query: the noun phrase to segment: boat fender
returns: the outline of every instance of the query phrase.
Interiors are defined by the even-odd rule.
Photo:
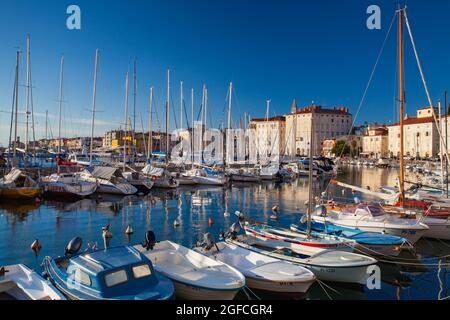
[[[354,197],[354,203],[357,204],[361,203],[360,199],[358,197]]]
[[[102,227],[102,236],[104,239],[108,239],[113,237],[112,233],[110,231],[110,224],[109,224],[106,226]]]
[[[214,220],[210,217],[209,219],[208,217],[208,225],[210,225],[214,224]]]
[[[322,217],[326,217],[327,214],[327,210],[325,206],[323,205],[317,205],[314,210],[314,213],[312,214]]]
[[[142,242],[142,247],[146,249],[147,251],[152,250],[153,250],[155,244],[157,243],[155,235],[153,231],[150,230],[145,233],[145,238],[143,244]]]
[[[31,248],[35,253],[39,253],[40,249],[41,251],[42,246],[38,239],[36,239],[36,241],[35,239],[31,245]]]
[[[82,244],[82,239],[79,237],[75,237],[69,242],[65,249],[65,251],[64,255],[67,256],[72,256],[76,254],[80,251]]]
[[[129,235],[133,234],[134,231],[131,225],[128,225],[125,231],[125,234]]]
[[[280,206],[276,205],[272,207],[272,211],[275,213],[279,211],[279,207]]]
[[[300,223],[303,224],[307,223],[307,219],[306,215],[303,214],[300,219]]]

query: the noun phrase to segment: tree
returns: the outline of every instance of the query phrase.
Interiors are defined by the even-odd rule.
[[[344,142],[346,141],[337,141],[335,145],[332,149],[332,153],[336,155],[336,156],[340,156],[349,155],[350,151],[350,147]]]

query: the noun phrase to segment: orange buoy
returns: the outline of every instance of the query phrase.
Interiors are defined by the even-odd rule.
[[[210,225],[214,224],[214,220],[210,217],[208,220],[208,224]]]

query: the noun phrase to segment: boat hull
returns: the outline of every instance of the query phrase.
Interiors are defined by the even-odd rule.
[[[175,288],[175,293],[177,298],[181,299],[190,300],[233,300],[239,291],[241,289],[225,290],[212,290],[212,289],[195,286],[191,284],[177,281],[172,278]]]
[[[0,198],[4,199],[17,200],[30,200],[34,199],[42,194],[42,189],[38,187],[26,187],[22,188],[0,188]]]
[[[308,282],[303,281],[299,282],[285,281],[287,282],[272,281],[265,279],[261,279],[259,278],[246,276],[246,285],[252,289],[274,294],[281,295],[291,298],[300,299],[298,298],[303,298],[310,287],[315,281],[315,279]]]

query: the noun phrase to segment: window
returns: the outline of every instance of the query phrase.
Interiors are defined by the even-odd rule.
[[[132,268],[134,278],[138,279],[141,278],[151,275],[151,271],[149,266],[147,264],[143,264],[143,265],[136,266]]]
[[[105,282],[107,287],[111,287],[125,282],[128,280],[127,275],[125,270],[117,270],[119,271],[112,272],[106,275],[105,276]]]
[[[80,269],[76,269],[75,274],[75,281],[82,284],[87,286],[91,286],[91,281],[90,276]]]
[[[429,131],[425,132],[425,136],[429,136],[429,132],[427,132]]]

